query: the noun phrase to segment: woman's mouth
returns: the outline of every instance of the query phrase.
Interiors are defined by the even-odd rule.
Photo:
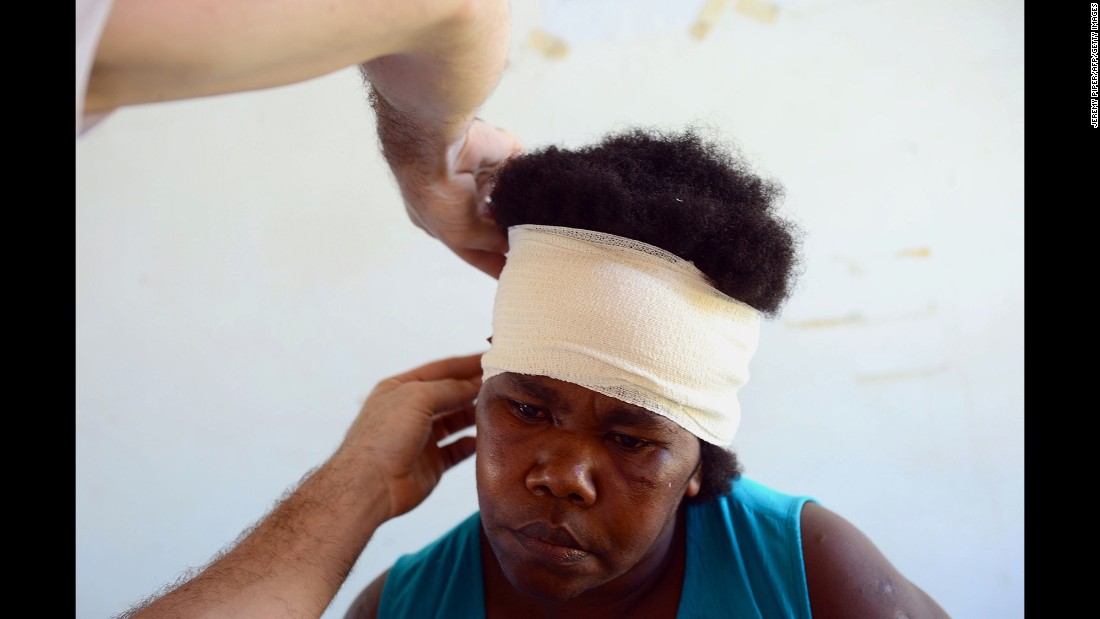
[[[530,553],[547,562],[562,564],[574,564],[582,561],[589,556],[588,552],[580,548],[578,543],[571,533],[563,528],[556,528],[541,522],[537,522],[525,526],[519,529],[512,529],[511,532],[519,544]]]

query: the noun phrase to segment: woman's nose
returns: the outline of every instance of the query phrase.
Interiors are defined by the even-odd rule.
[[[543,444],[538,450],[536,461],[526,475],[526,485],[531,492],[540,496],[551,496],[570,500],[582,506],[591,506],[596,501],[596,486],[592,475],[594,454],[590,448],[575,440],[564,439]]]

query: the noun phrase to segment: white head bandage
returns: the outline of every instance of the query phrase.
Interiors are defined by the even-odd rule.
[[[758,344],[761,317],[755,309],[718,291],[693,264],[659,248],[619,236],[579,229],[523,224],[509,228],[509,250],[495,298],[491,347],[482,357],[483,380],[504,372],[546,376],[566,381],[663,415],[708,443],[730,446],[741,418],[737,390],[749,380],[748,363]]]

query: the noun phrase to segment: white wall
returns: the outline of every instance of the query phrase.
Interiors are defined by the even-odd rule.
[[[675,129],[702,122],[787,186],[786,210],[806,228],[806,272],[782,318],[767,324],[743,399],[745,418],[735,445],[751,476],[788,492],[810,493],[863,529],[896,565],[958,618],[1023,618],[1023,233],[1023,9],[1021,0],[632,2],[577,2],[513,2],[513,43],[509,69],[481,115],[535,147],[552,143],[575,146],[631,124]],[[373,121],[354,69],[301,84],[262,92],[125,109],[110,117],[76,147],[76,617],[109,617],[208,559],[266,512],[278,497],[335,449],[367,393],[380,379],[435,358],[483,350],[495,281],[468,266],[408,222],[388,171],[377,152]],[[453,470],[425,505],[380,530],[324,618],[340,618],[355,594],[400,554],[419,548],[476,508],[472,460]],[[701,39],[691,29],[700,19],[712,25]]]

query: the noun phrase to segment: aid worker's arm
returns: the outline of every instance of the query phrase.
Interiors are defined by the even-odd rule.
[[[371,102],[376,113],[377,129],[384,155],[396,179],[411,221],[439,240],[467,262],[493,277],[500,276],[508,241],[489,215],[486,201],[491,176],[507,158],[522,151],[522,146],[508,131],[490,126],[474,116],[477,108],[495,86],[503,69],[509,42],[508,4],[488,5],[460,18],[481,24],[467,30],[487,33],[480,43],[494,51],[483,53],[459,40],[438,42],[455,51],[432,56],[431,62],[419,62],[416,56],[398,55],[381,58],[362,65],[363,78],[372,86]],[[448,81],[458,71],[466,74],[462,81]],[[427,94],[442,90],[447,96]]]
[[[127,105],[182,99],[267,88],[295,83],[390,55],[402,55],[445,81],[418,94],[439,112],[449,112],[452,106],[466,113],[478,106],[494,86],[506,53],[497,40],[502,36],[507,39],[507,2],[502,0],[437,0],[430,2],[390,2],[383,0],[279,0],[260,2],[241,0],[114,0],[96,48],[85,104],[88,112],[101,112]],[[494,17],[495,21],[472,17],[481,10]],[[439,59],[445,54],[453,54],[456,61]]]
[[[839,515],[815,503],[806,503],[801,514],[802,541],[812,614],[815,619],[878,619],[886,617],[901,617],[943,619],[950,617],[935,600],[899,572],[865,534]]]
[[[473,454],[475,441],[470,435],[441,447],[437,443],[474,423],[473,402],[480,387],[480,354],[437,361],[381,382],[369,396],[336,453],[310,475],[232,548],[188,581],[138,610],[132,617],[319,617],[330,603],[379,525],[414,508],[433,490],[446,470]]]
[[[505,65],[510,37],[510,13],[508,0],[437,0],[430,2],[391,2],[384,0],[282,0],[259,2],[248,0],[114,0],[96,49],[80,115],[89,121],[122,106],[261,89],[295,83],[357,65],[371,85],[382,149],[395,175],[412,222],[436,238],[469,263],[496,278],[503,266],[506,236],[484,214],[489,174],[521,146],[510,133],[474,120],[478,110],[497,85]]]

